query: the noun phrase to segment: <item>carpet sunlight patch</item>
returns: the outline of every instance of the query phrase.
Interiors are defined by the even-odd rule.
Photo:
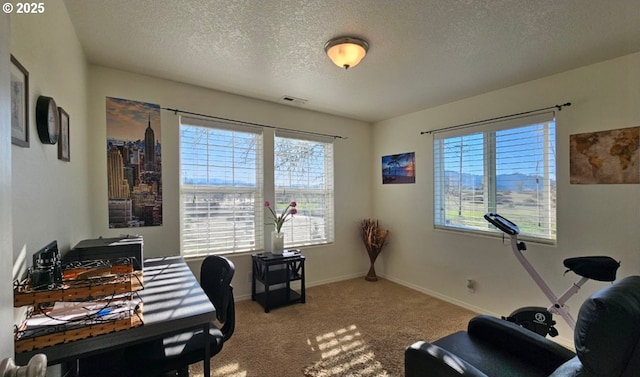
[[[322,351],[322,360],[316,362],[304,368],[303,372],[306,377],[333,377],[344,376],[367,377],[390,377],[390,375],[376,359],[375,353],[365,340],[355,325],[354,325],[316,337],[314,345],[309,339],[308,343],[311,347]]]

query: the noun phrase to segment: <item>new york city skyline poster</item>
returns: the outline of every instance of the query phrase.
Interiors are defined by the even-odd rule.
[[[109,228],[124,228],[162,225],[162,197],[161,122],[159,105],[126,99],[106,97],[106,114],[107,136],[106,145],[107,159]]]

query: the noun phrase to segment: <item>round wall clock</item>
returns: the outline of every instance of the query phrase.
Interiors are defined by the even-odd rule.
[[[59,133],[59,115],[57,106],[53,98],[39,95],[36,106],[36,121],[37,129],[41,142],[45,144],[57,144]]]

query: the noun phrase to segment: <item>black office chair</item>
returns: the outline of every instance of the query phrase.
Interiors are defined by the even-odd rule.
[[[125,349],[125,356],[129,367],[139,376],[159,376],[176,370],[179,377],[187,377],[189,365],[203,360],[205,341],[203,330],[195,330],[159,340],[141,344]],[[223,326],[219,328],[212,324],[207,339],[210,344],[210,353],[212,357],[221,351],[223,345],[233,334],[235,327],[235,308],[233,290],[231,283],[235,270],[234,264],[225,257],[217,256],[209,256],[202,262],[200,277],[200,283],[203,289],[216,309],[216,317]]]

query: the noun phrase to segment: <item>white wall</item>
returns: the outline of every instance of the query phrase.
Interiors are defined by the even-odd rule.
[[[50,0],[45,3],[45,13],[37,15],[11,15],[10,42],[11,52],[29,72],[29,128],[30,148],[10,147],[12,164],[9,181],[12,185],[11,206],[11,226],[1,231],[12,231],[12,242],[7,250],[13,250],[13,278],[22,275],[26,267],[31,264],[31,254],[55,239],[61,250],[66,251],[91,233],[89,192],[89,164],[87,160],[86,61],[63,2],[59,0]],[[37,133],[35,119],[35,105],[38,95],[51,96],[70,115],[70,162],[64,162],[57,159],[57,145],[45,145],[40,142]],[[48,375],[53,376],[60,374],[59,368],[49,368]],[[13,335],[12,320],[2,321]],[[12,299],[13,293],[9,284],[4,291]],[[1,343],[13,349],[13,341]],[[10,264],[2,264],[11,271]],[[0,171],[4,179],[5,172]]]
[[[178,152],[179,130],[179,117],[168,111],[161,111],[163,177],[163,226],[125,229],[108,229],[106,158],[106,134],[105,97],[116,97],[158,104],[164,107],[286,128],[344,136],[348,140],[336,140],[334,145],[335,161],[335,204],[336,240],[334,244],[303,249],[307,259],[307,284],[317,284],[362,275],[366,272],[367,259],[358,237],[357,228],[360,219],[370,216],[371,200],[369,163],[371,134],[370,124],[288,106],[271,103],[179,83],[97,66],[89,66],[89,138],[90,152],[87,157],[91,162],[91,185],[90,189],[92,206],[90,223],[94,224],[92,236],[116,236],[127,231],[144,235],[144,257],[179,254],[179,159]],[[234,283],[236,298],[247,298],[251,294],[247,278],[250,271],[250,255],[232,256],[236,269]],[[195,273],[199,268],[200,260],[192,260],[191,265]]]
[[[44,14],[11,15],[11,52],[29,72],[29,132],[30,148],[12,146],[13,210],[13,254],[16,272],[31,263],[31,254],[55,239],[60,249],[66,251],[91,233],[89,191],[89,169],[87,137],[86,94],[86,61],[63,1],[46,1]],[[57,145],[44,145],[38,138],[35,120],[35,105],[39,95],[51,96],[70,115],[70,163],[58,159]]]
[[[10,106],[10,93],[9,89],[10,77],[9,69],[10,65],[9,39],[10,31],[10,16],[0,12],[0,146],[0,194],[0,260],[5,261],[11,260],[12,254],[11,194],[12,190],[11,183],[11,129]],[[0,323],[9,324],[13,322],[13,293],[11,289],[11,264],[1,262],[0,271],[1,280],[0,285],[7,288],[0,290]],[[0,330],[0,359],[13,356],[13,332],[11,326],[5,325]]]
[[[528,257],[551,287],[559,293],[568,287],[576,275],[564,275],[563,260],[568,257],[586,255],[609,255],[623,262],[618,277],[640,273],[640,188],[638,184],[616,185],[569,185],[569,134],[636,126],[640,125],[640,53],[628,56],[575,70],[377,123],[374,127],[372,160],[374,215],[393,231],[389,246],[382,253],[383,267],[381,271],[387,278],[483,312],[505,315],[517,307],[534,305],[547,306],[548,302],[510,252],[510,247],[495,238],[468,235],[433,230],[433,159],[432,136],[419,134],[423,131],[545,107],[570,101],[574,104],[557,114],[557,220],[558,238],[557,247],[529,243]],[[412,151],[416,153],[416,183],[411,185],[382,185],[380,177],[380,156]],[[596,289],[603,287],[603,283],[589,282],[581,292],[569,302],[575,315],[582,301]],[[469,293],[465,287],[466,279],[475,279],[479,285],[475,294]],[[558,327],[562,335],[572,336],[565,325]]]

